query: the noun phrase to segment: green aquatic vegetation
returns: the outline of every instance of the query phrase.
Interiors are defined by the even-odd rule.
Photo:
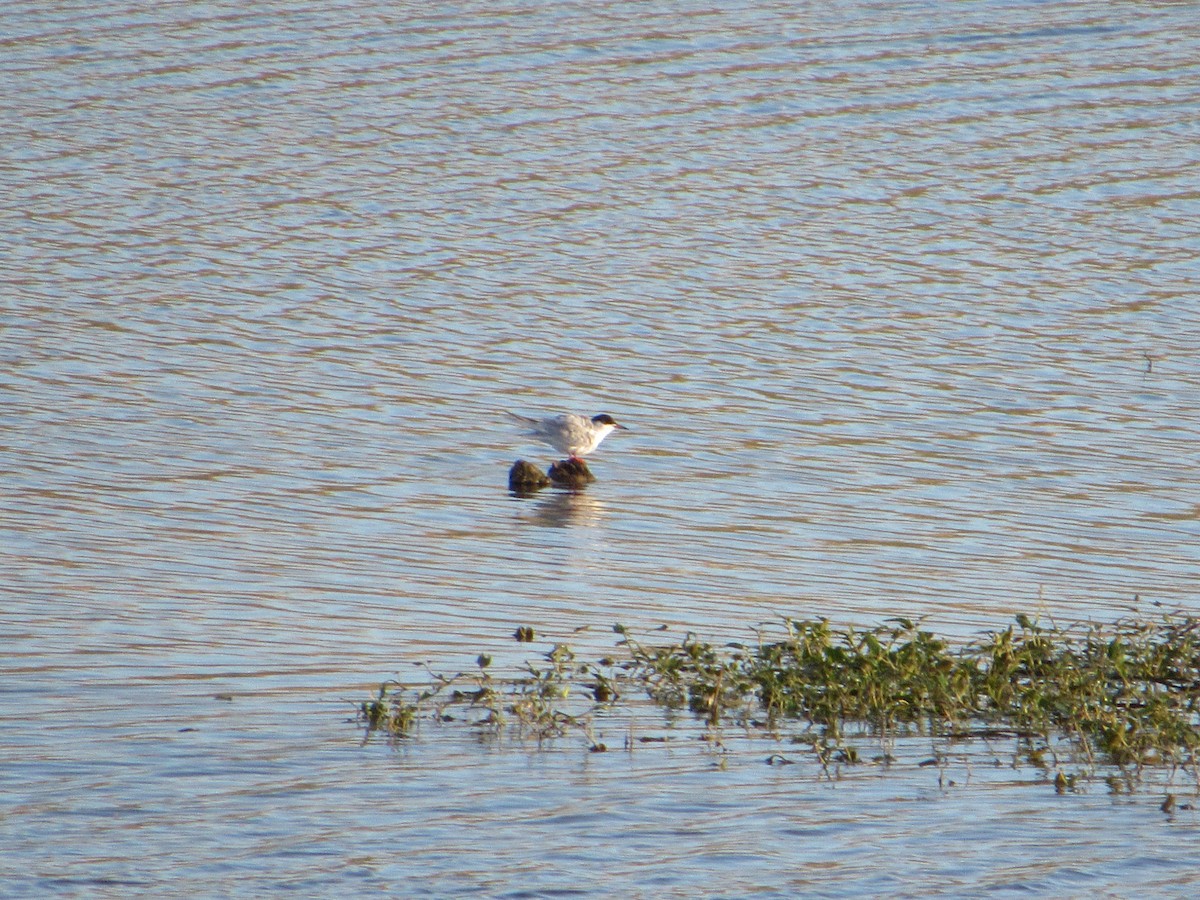
[[[396,739],[409,738],[420,721],[466,719],[482,734],[547,740],[578,731],[594,749],[604,749],[594,738],[597,715],[615,715],[618,701],[647,700],[666,709],[689,709],[709,730],[731,725],[778,738],[782,729],[800,727],[792,742],[809,746],[822,765],[857,763],[861,755],[855,741],[872,736],[886,743],[899,735],[922,734],[951,741],[1005,737],[1018,740],[1025,761],[1063,776],[1054,781],[1059,792],[1075,790],[1075,777],[1059,770],[1059,751],[1065,748],[1088,769],[1102,764],[1139,772],[1145,766],[1183,767],[1195,771],[1200,739],[1200,618],[1170,614],[1159,621],[1130,620],[1060,627],[1019,616],[1012,626],[957,646],[904,618],[866,628],[836,627],[826,620],[785,620],[774,640],[716,646],[689,633],[677,642],[650,644],[617,625],[617,651],[596,661],[582,661],[562,643],[505,677],[494,676],[490,656],[480,655],[475,673],[431,678],[426,687],[406,689],[391,681],[358,710],[368,733],[382,732]],[[536,636],[526,626],[513,636],[524,644]]]
[[[376,698],[361,703],[359,707],[359,717],[366,725],[369,732],[380,731],[397,738],[410,737],[421,714],[419,702],[403,699],[404,687],[394,682],[385,682],[381,687]],[[400,696],[395,693],[398,688]]]
[[[368,734],[380,732],[397,741],[413,737],[418,723],[424,719],[440,722],[466,721],[482,736],[498,738],[510,732],[520,738],[533,737],[540,741],[578,731],[590,738],[593,709],[618,697],[614,679],[601,663],[577,663],[574,652],[566,645],[556,645],[539,661],[527,661],[519,674],[501,679],[492,674],[493,656],[480,653],[473,672],[444,676],[429,672],[431,685],[411,689],[396,681],[384,682],[376,697],[359,705],[358,720],[365,725]],[[523,632],[513,636],[525,643],[532,637]],[[592,749],[606,749],[593,740]]]
[[[977,718],[1009,724],[1043,736],[1057,731],[1073,739],[1080,750],[1121,766],[1154,764],[1193,765],[1200,746],[1200,722],[1197,705],[1200,694],[1200,620],[1189,617],[1169,617],[1153,624],[1130,619],[1107,625],[1089,625],[1059,630],[1042,628],[1022,617],[1017,626],[992,635],[964,652],[977,654],[979,691]]]
[[[634,639],[622,625],[613,629],[624,638],[623,643],[630,655],[622,667],[626,680],[641,684],[652,699],[668,707],[686,707],[715,725],[732,716],[743,722],[753,710],[753,684],[746,672],[746,655],[739,646],[728,657],[708,643],[699,642],[690,632],[680,644],[661,646],[645,646]]]
[[[750,666],[749,676],[758,686],[760,700],[770,715],[805,719],[837,735],[846,723],[861,723],[885,735],[899,726],[910,725],[936,730],[945,723],[962,719],[968,707],[972,668],[951,653],[946,643],[904,619],[865,631],[849,628],[838,632],[825,621],[786,621],[787,638],[760,647]]]

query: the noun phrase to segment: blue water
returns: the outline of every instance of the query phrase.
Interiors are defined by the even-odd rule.
[[[1141,793],[1056,796],[1043,771],[989,767],[989,748],[970,748],[954,788],[918,764],[840,772],[764,765],[775,744],[730,736],[724,756],[686,735],[664,749],[591,755],[575,737],[549,747],[479,744],[461,728],[427,728],[400,752],[362,738],[347,718],[387,677],[469,669],[482,651],[504,672],[559,641],[598,654],[612,647],[612,624],[739,641],[786,615],[868,624],[901,614],[956,638],[1005,625],[1017,612],[1064,621],[1197,609],[1198,466],[1195,145],[1200,49],[1188,6],[1135,4],[679,4],[321,5],[279,1],[251,10],[232,4],[10,6],[1,38],[7,166],[0,167],[0,472],[6,495],[0,523],[0,894],[251,896],[286,887],[309,894],[710,894],[1191,895],[1194,814],[1158,810],[1165,790],[1189,796],[1188,776],[1161,772]],[[548,465],[554,452],[524,440],[503,411],[611,413],[628,426],[591,457],[599,481],[584,493],[510,497],[505,476],[518,456]],[[518,624],[538,629],[532,648],[510,640]],[[629,723],[605,725],[616,749]]]

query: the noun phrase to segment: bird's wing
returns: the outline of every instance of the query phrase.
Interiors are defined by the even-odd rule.
[[[525,416],[508,411],[507,414],[516,421],[522,424],[530,427],[538,425],[538,420],[534,418]]]

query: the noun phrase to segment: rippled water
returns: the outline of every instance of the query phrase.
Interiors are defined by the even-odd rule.
[[[1194,815],[1162,816],[1157,798],[1051,797],[1028,770],[946,786],[925,769],[853,773],[834,783],[761,765],[770,749],[737,745],[721,768],[703,750],[587,756],[579,747],[486,749],[435,729],[402,753],[359,744],[344,715],[383,679],[421,659],[453,671],[484,650],[515,660],[507,638],[518,623],[585,648],[610,646],[612,622],[738,637],[785,614],[863,623],[903,614],[963,636],[1026,612],[1071,619],[1197,606],[1198,532],[1196,139],[1200,126],[1200,34],[1193,5],[1165,3],[495,4],[276,3],[9,3],[0,33],[4,154],[0,170],[0,474],[4,486],[0,682],[1,870],[4,894],[347,892],[744,894],[992,892],[1192,894]],[[610,411],[632,430],[610,438],[592,459],[600,481],[583,495],[507,496],[506,469],[518,455],[548,463],[553,451],[525,443],[503,412]]]

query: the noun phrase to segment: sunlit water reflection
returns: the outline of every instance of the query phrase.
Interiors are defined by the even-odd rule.
[[[673,4],[498,4],[461,8],[278,1],[270,4],[10,4],[0,38],[6,164],[1,168],[3,550],[0,867],[8,894],[341,892],[360,886],[401,892],[894,893],[989,890],[1057,894],[1147,891],[1185,895],[1194,818],[1096,792],[1050,801],[1029,772],[945,791],[926,770],[826,783],[765,768],[759,746],[718,769],[702,751],[588,757],[575,744],[544,753],[480,747],[435,731],[402,753],[358,745],[343,716],[383,679],[421,659],[453,671],[484,650],[511,664],[516,624],[585,649],[611,646],[610,624],[691,628],[718,640],[790,614],[864,623],[902,614],[962,636],[1025,612],[1071,619],[1196,606],[1198,516],[1195,138],[1200,48],[1190,6],[1170,4]],[[507,496],[505,471],[516,456],[549,462],[502,414],[609,411],[630,426],[593,456],[599,482],[583,495]]]

